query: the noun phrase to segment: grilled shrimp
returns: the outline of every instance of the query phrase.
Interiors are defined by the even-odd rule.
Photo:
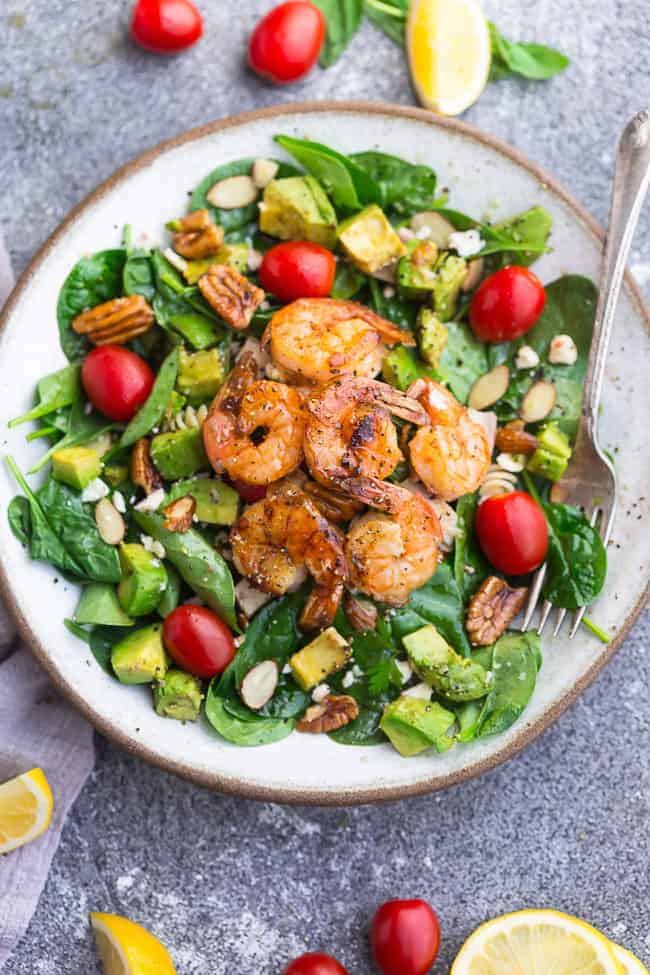
[[[423,585],[437,569],[441,531],[439,522],[431,502],[421,495],[392,484],[392,494],[395,501],[393,514],[377,511],[369,511],[352,523],[347,535],[345,550],[349,566],[351,586],[379,601],[395,606],[404,605],[413,590]]]
[[[248,484],[267,485],[283,477],[298,467],[302,462],[305,419],[301,396],[298,391],[282,383],[259,379],[259,368],[253,354],[245,353],[240,358],[213,402],[202,429],[205,449],[211,464],[217,472],[225,471],[231,478]]]
[[[304,381],[313,384],[324,384],[337,377],[344,375],[370,377],[379,373],[386,351],[386,346],[398,343],[414,345],[415,341],[410,335],[369,309],[354,302],[328,298],[312,299],[307,298],[294,301],[273,315],[263,336],[263,346],[268,346],[274,364],[297,382]]]
[[[247,507],[231,530],[233,557],[236,568],[260,589],[278,596],[296,590],[309,574],[314,579],[315,585],[302,611],[300,625],[306,629],[321,629],[330,625],[336,613],[347,577],[347,566],[342,535],[321,513],[302,489],[299,480],[289,482],[265,498]]]
[[[364,503],[371,504],[377,492],[384,493],[383,479],[389,475],[403,456],[398,444],[396,429],[391,419],[391,413],[418,425],[426,422],[426,413],[416,401],[385,383],[365,378],[346,378],[332,381],[323,389],[314,392],[307,402],[308,415],[304,446],[307,465],[313,477],[322,484],[333,486]]]
[[[472,411],[461,405],[447,389],[431,379],[417,379],[410,388],[407,394],[418,400],[428,415],[430,424],[419,428],[409,444],[411,466],[420,479],[430,491],[442,500],[451,501],[476,490],[484,480],[491,463],[491,447],[485,426],[472,416]]]

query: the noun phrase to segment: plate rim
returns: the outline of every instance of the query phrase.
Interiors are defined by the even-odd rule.
[[[511,741],[471,766],[445,775],[436,775],[414,784],[351,789],[336,795],[298,787],[263,786],[199,769],[187,763],[163,758],[144,743],[135,742],[110,719],[98,714],[87,700],[60,675],[45,647],[18,607],[0,551],[0,594],[16,623],[18,632],[57,689],[94,728],[129,754],[202,787],[247,799],[319,806],[350,806],[416,797],[438,791],[476,778],[511,759],[548,729],[583,693],[615,655],[650,598],[650,579],[615,637],[578,681],[532,723],[524,726]],[[249,124],[260,119],[279,118],[290,114],[355,113],[406,118],[458,133],[499,153],[530,173],[565,203],[589,233],[602,244],[605,234],[597,221],[556,179],[513,146],[467,122],[435,115],[425,109],[383,102],[326,100],[286,103],[235,114],[187,130],[139,154],[120,167],[81,200],[66,216],[40,247],[18,279],[0,314],[0,333],[4,330],[22,294],[29,286],[47,257],[70,227],[84,211],[125,180],[170,150],[229,128]],[[633,277],[626,271],[626,284],[637,312],[650,335],[650,309]]]

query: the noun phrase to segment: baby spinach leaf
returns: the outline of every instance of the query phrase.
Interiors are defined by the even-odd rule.
[[[371,295],[368,304],[378,314],[404,329],[411,332],[415,329],[418,307],[415,303],[403,300],[397,294],[387,297],[384,292],[385,286],[372,277],[369,281]]]
[[[111,657],[113,648],[118,642],[124,638],[124,629],[120,627],[99,625],[94,627],[90,632],[89,645],[91,652],[102,669],[111,676],[115,677],[111,662]]]
[[[490,568],[478,545],[474,531],[475,516],[478,504],[478,493],[464,495],[458,501],[456,507],[458,534],[455,541],[454,550],[454,575],[459,591],[466,603],[490,573]]]
[[[430,167],[410,163],[397,157],[379,152],[364,152],[353,154],[349,157],[373,178],[380,191],[380,205],[386,210],[401,216],[410,216],[419,211],[431,209],[435,197],[436,181],[436,174]]]
[[[495,643],[492,652],[491,670],[493,677],[493,683],[483,705],[480,716],[477,737],[484,737],[505,731],[518,719],[526,707],[534,690],[541,657],[541,641],[537,633],[510,633],[503,636]]]
[[[461,322],[447,322],[445,326],[447,333],[447,340],[435,372],[438,379],[447,384],[456,398],[463,404],[467,403],[470,391],[477,379],[488,371],[486,345],[476,340],[469,326]]]
[[[277,135],[274,140],[303,165],[306,170],[320,182],[336,206],[349,210],[358,210],[367,204],[379,202],[381,195],[379,187],[369,174],[348,157],[320,143],[281,135]]]
[[[113,249],[99,252],[88,257],[84,257],[75,265],[65,281],[59,294],[57,305],[57,317],[61,347],[68,360],[75,362],[83,358],[90,348],[88,339],[72,330],[72,321],[82,312],[86,310],[123,294],[123,275],[126,253],[124,249]]]
[[[408,12],[408,0],[364,0],[364,10],[367,17],[380,29],[397,44],[403,47],[405,43],[405,29]]]
[[[320,56],[320,63],[322,67],[327,68],[334,64],[339,58],[360,26],[363,7],[362,0],[314,0],[315,5],[322,11],[326,22],[326,37]]]
[[[128,425],[120,440],[120,448],[128,447],[147,434],[160,422],[176,382],[178,372],[180,355],[179,348],[175,347],[167,356],[160,368],[150,394],[146,401]]]
[[[43,378],[37,383],[37,392],[38,402],[36,406],[25,414],[10,421],[8,425],[10,428],[26,422],[38,419],[56,411],[65,408],[78,401],[81,397],[80,369],[78,365],[71,364],[58,371]]]
[[[504,262],[529,265],[546,251],[546,243],[551,227],[551,218],[547,211],[540,207],[536,207],[494,225],[482,223],[459,211],[444,207],[437,209],[459,232],[477,228],[484,243],[479,256],[503,255]]]
[[[104,583],[91,583],[83,589],[73,620],[78,624],[108,625],[119,627],[131,627],[135,622],[123,610],[118,600],[115,587]]]
[[[227,704],[238,700],[236,696],[234,665],[234,660],[220,677],[215,677],[209,685],[205,707],[206,718],[215,730],[224,738],[234,744],[250,747],[267,744],[281,740],[289,735],[294,727],[294,720],[267,718],[249,711],[246,719],[232,714],[228,709]]]
[[[233,629],[238,630],[234,607],[235,602],[234,585],[230,570],[226,562],[213,546],[208,543],[201,533],[194,529],[183,533],[171,532],[164,528],[163,517],[157,513],[133,511],[134,519],[141,529],[164,546],[167,558],[178,571],[181,577],[200,599],[221,616]]]
[[[104,433],[114,429],[115,424],[102,415],[96,413],[86,414],[82,402],[78,401],[73,404],[67,416],[66,432],[39,460],[30,470],[30,474],[36,473],[46,465],[55,451],[66,447],[77,446],[87,443]]]
[[[336,731],[329,734],[330,738],[338,744],[361,746],[372,746],[380,744],[386,741],[386,737],[379,727],[385,704],[383,703],[375,702],[371,705],[360,705],[359,714],[356,719]]]
[[[332,298],[344,300],[350,300],[360,291],[365,282],[365,275],[346,262],[338,260],[334,283],[331,294]]]
[[[567,68],[570,62],[566,56],[557,50],[541,44],[526,42],[513,42],[504,37],[494,23],[488,22],[490,32],[492,52],[492,65],[489,79],[493,81],[516,75],[532,80],[547,80]]]
[[[29,546],[31,531],[30,508],[30,503],[28,499],[21,495],[17,495],[10,502],[8,506],[7,512],[9,524],[13,534],[23,546]]]
[[[395,611],[389,620],[393,637],[396,641],[431,622],[452,647],[463,656],[470,656],[471,651],[464,625],[464,606],[462,596],[450,565],[444,562],[438,568],[429,582],[412,593],[407,605]]]
[[[153,267],[149,253],[144,251],[135,251],[129,254],[125,262],[123,273],[123,290],[125,295],[141,295],[150,303],[155,295],[155,283]]]
[[[206,304],[196,288],[188,288],[178,273],[160,251],[156,250],[150,256],[156,284],[156,291],[153,301],[154,314],[159,325],[175,338],[179,335],[188,341],[193,348],[199,350],[208,348],[223,340],[225,333],[225,327]]]
[[[273,696],[266,706],[260,710],[260,714],[266,717],[287,719],[300,717],[312,703],[310,694],[302,690],[291,676],[281,674],[277,688]]]
[[[547,558],[547,572],[543,592],[544,596],[556,606],[570,610],[590,605],[603,589],[607,568],[607,553],[598,532],[579,510],[569,505],[547,503],[543,505],[549,530],[549,546]]]
[[[480,725],[480,720],[484,701],[469,701],[461,704],[455,704],[451,707],[455,714],[459,727],[457,738],[459,742],[469,742],[475,738]]]
[[[258,204],[254,202],[245,206],[227,210],[214,207],[207,199],[207,194],[216,183],[233,176],[250,175],[255,158],[244,158],[217,167],[202,180],[193,192],[190,201],[189,210],[208,209],[216,223],[224,228],[226,241],[233,242],[245,241],[252,235],[258,215]],[[281,162],[276,179],[299,174],[292,165]]]
[[[281,669],[294,651],[298,649],[301,639],[297,621],[305,598],[304,592],[300,591],[272,601],[260,609],[253,618],[245,633],[245,638],[235,657],[234,666],[236,685],[240,686],[242,681],[250,669],[263,660],[275,660]]]

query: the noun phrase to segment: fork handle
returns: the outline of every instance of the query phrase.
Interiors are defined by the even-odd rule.
[[[606,360],[617,303],[633,236],[650,180],[650,111],[645,110],[637,113],[626,126],[620,139],[617,149],[609,222],[602,263],[600,292],[596,312],[593,336],[585,380],[583,406],[583,425],[586,433],[596,440],[596,426]]]

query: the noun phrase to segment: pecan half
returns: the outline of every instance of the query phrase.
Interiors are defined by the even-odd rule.
[[[186,495],[169,504],[162,509],[165,516],[164,527],[167,531],[182,533],[187,532],[192,526],[194,517],[196,510],[196,502],[194,497],[190,495]]]
[[[112,299],[85,311],[74,318],[72,322],[72,329],[79,334],[84,335],[95,345],[114,344],[123,344],[150,329],[154,322],[153,310],[141,295],[132,295],[127,297]]]
[[[216,255],[224,241],[224,233],[223,228],[213,223],[207,210],[203,209],[193,212],[176,222],[179,228],[173,235],[173,248],[177,253],[190,260],[207,258]]]
[[[148,439],[142,438],[134,444],[131,456],[130,471],[131,482],[140,487],[149,495],[163,486],[163,480],[154,466],[151,458],[150,445]]]
[[[247,328],[256,309],[265,297],[264,291],[253,284],[234,268],[228,265],[214,265],[198,280],[198,286],[203,296],[220,317],[235,329],[243,329]]]
[[[488,646],[504,633],[509,623],[523,607],[528,591],[526,587],[513,589],[503,580],[494,576],[489,576],[470,600],[466,620],[466,627],[472,646]]]
[[[354,629],[358,631],[374,631],[376,627],[378,618],[378,612],[374,604],[367,600],[358,598],[353,594],[346,592],[343,605],[344,611],[347,618]]]
[[[308,708],[303,717],[296,724],[296,729],[300,732],[313,734],[332,732],[346,725],[358,717],[359,709],[356,701],[350,695],[328,695],[323,701]]]
[[[515,420],[498,429],[496,433],[496,447],[501,452],[512,454],[522,454],[529,455],[534,453],[537,448],[538,442],[536,437],[525,430],[525,426],[523,420]]]

